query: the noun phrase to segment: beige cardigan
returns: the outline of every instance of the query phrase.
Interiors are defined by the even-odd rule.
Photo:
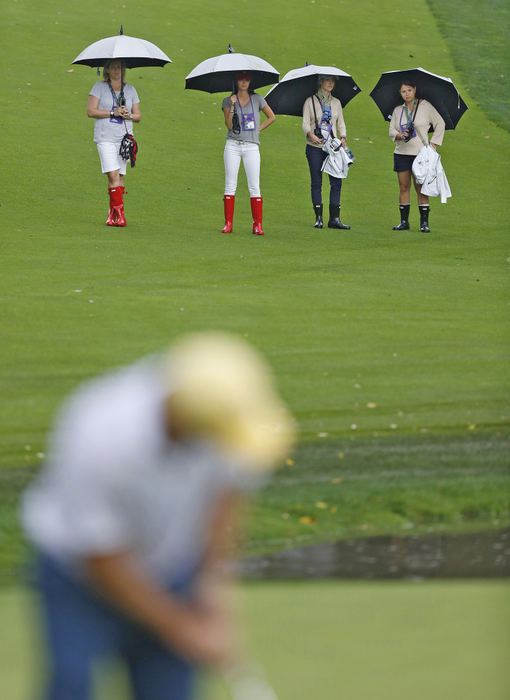
[[[346,137],[346,130],[341,103],[336,97],[331,98],[332,130],[333,136],[337,138]],[[308,137],[308,133],[314,131],[315,127],[315,122],[312,101],[312,97],[308,97],[303,106],[303,114],[302,127],[307,139],[307,144],[318,148],[322,148],[322,144],[314,144]],[[318,123],[320,124],[322,114],[322,110],[320,102],[317,97],[313,97],[315,104],[315,109]]]
[[[423,146],[428,144],[428,130],[431,125],[434,130],[430,141],[437,145],[441,145],[442,143],[445,130],[445,122],[432,104],[422,98],[419,102],[414,123],[415,130],[417,135],[407,142],[400,140],[396,140],[396,135],[401,132],[400,121],[404,127],[407,121],[407,116],[404,109],[404,104],[397,106],[393,111],[389,128],[389,136],[395,143],[395,148],[394,153],[404,155],[417,155]]]

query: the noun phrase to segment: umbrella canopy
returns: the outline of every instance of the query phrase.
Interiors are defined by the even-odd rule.
[[[384,72],[370,94],[378,106],[385,120],[390,121],[394,108],[402,103],[402,98],[399,92],[401,81],[406,78],[412,80],[416,85],[418,97],[428,100],[436,109],[445,121],[446,129],[454,129],[463,114],[468,108],[462,99],[457,89],[450,78],[434,74],[420,67],[414,69]]]
[[[285,74],[279,83],[269,91],[265,98],[272,110],[278,114],[301,116],[305,99],[317,92],[319,75],[331,75],[336,77],[335,84],[331,94],[339,99],[343,107],[354,97],[361,92],[351,75],[335,67],[308,64],[301,68],[294,69]]]
[[[252,77],[250,87],[254,89],[277,82],[279,78],[279,72],[268,62],[256,56],[239,53],[235,53],[229,46],[229,53],[224,54],[204,60],[193,69],[185,79],[185,89],[195,89],[211,93],[222,92],[232,92],[236,73],[240,71],[249,71]]]
[[[107,60],[118,59],[124,61],[128,68],[151,66],[162,66],[173,61],[154,44],[143,39],[128,36],[123,34],[122,29],[119,35],[102,39],[90,45],[79,54],[72,63],[95,67],[104,66]]]

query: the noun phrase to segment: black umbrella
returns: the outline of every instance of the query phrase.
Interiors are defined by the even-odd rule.
[[[433,105],[445,121],[446,129],[455,129],[462,115],[468,108],[462,99],[457,89],[450,78],[434,74],[422,68],[416,68],[407,70],[391,71],[383,73],[370,95],[378,106],[385,120],[390,121],[394,108],[402,103],[402,98],[399,91],[402,80],[409,79],[416,85],[417,97],[426,99]]]
[[[343,107],[361,91],[351,76],[340,69],[330,66],[320,66],[307,63],[304,67],[292,70],[285,74],[279,83],[269,91],[265,98],[272,110],[278,114],[301,116],[304,102],[310,96],[317,92],[318,86],[319,75],[331,75],[335,77],[335,85],[331,94],[339,99]]]

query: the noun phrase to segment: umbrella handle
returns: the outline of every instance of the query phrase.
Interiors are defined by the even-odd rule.
[[[234,106],[234,112],[232,116],[232,132],[237,135],[240,134],[241,129],[240,126],[239,122],[239,118],[235,109],[235,104]],[[235,81],[233,77],[232,82],[232,95],[236,95],[235,88]]]
[[[234,114],[232,116],[232,132],[237,135],[240,134],[241,130],[240,124],[239,122],[239,118],[236,112],[234,110]]]

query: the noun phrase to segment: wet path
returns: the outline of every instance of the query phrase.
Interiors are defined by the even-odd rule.
[[[419,578],[460,578],[510,577],[510,528],[502,530],[463,534],[440,534],[417,536],[384,536],[369,538],[359,538],[290,549],[264,556],[247,557],[240,563],[241,575],[246,579],[351,578],[374,579]]]

